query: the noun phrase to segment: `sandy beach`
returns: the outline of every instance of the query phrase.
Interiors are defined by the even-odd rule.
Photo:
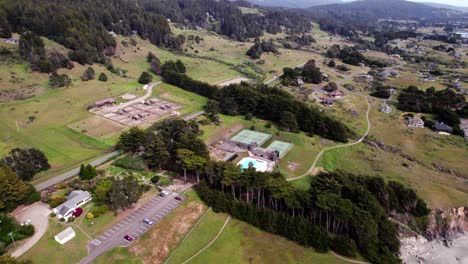
[[[436,241],[429,241],[422,237],[416,238],[405,238],[401,240],[401,246],[400,251],[403,262],[407,264],[468,264],[468,234],[465,234],[456,239],[449,244],[447,248],[442,242]]]

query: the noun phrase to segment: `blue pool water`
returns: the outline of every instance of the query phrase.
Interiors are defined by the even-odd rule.
[[[241,169],[248,169],[249,167],[250,162],[254,168],[255,167],[257,171],[265,172],[268,168],[267,166],[267,162],[249,157],[245,157],[247,158],[244,158],[237,163],[237,165],[240,165]]]

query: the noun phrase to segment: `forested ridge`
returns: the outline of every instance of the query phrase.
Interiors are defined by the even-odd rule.
[[[289,131],[302,131],[311,136],[316,134],[329,139],[344,142],[355,135],[348,127],[339,121],[322,113],[316,108],[299,101],[288,93],[280,89],[261,84],[255,86],[245,83],[234,85],[230,85],[221,89],[213,85],[191,79],[190,77],[178,71],[176,67],[169,62],[162,66],[162,74],[165,82],[212,99],[216,101],[219,106],[219,110],[224,114],[231,115],[251,115],[277,123],[280,127]]]
[[[281,32],[283,27],[290,33],[301,33],[310,31],[311,26],[308,20],[302,15],[286,10],[265,11],[262,15],[256,14],[243,14],[236,3],[230,1],[200,0],[138,0],[134,1],[126,0],[83,0],[79,1],[65,0],[36,1],[32,0],[2,0],[0,4],[0,37],[11,37],[12,32],[22,33],[28,31],[55,41],[70,49],[69,58],[82,64],[98,62],[105,63],[105,57],[115,54],[116,42],[110,32],[127,36],[136,34],[156,45],[172,49],[179,50],[185,41],[185,36],[174,36],[168,21],[174,22],[176,25],[195,29],[199,27],[215,31],[234,39],[243,41],[247,38],[261,36],[265,31],[274,34]]]
[[[355,257],[358,252],[373,263],[401,263],[397,256],[400,245],[397,226],[388,219],[393,214],[404,214],[413,221],[415,227],[424,230],[426,216],[429,211],[424,201],[419,198],[413,190],[395,182],[386,182],[380,177],[356,175],[344,172],[322,173],[312,178],[309,190],[298,190],[290,184],[280,172],[258,172],[253,168],[242,170],[232,162],[219,162],[210,160],[206,146],[199,137],[201,133],[195,121],[187,122],[180,120],[167,120],[161,124],[157,124],[146,132],[136,128],[122,134],[119,141],[118,148],[132,155],[141,156],[150,167],[164,169],[184,174],[185,181],[189,177],[200,183],[196,189],[203,200],[217,212],[226,212],[239,219],[247,222],[269,232],[283,236],[300,244],[324,252],[331,249],[343,255]]]

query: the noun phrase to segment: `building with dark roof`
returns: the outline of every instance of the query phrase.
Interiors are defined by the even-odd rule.
[[[450,126],[449,126],[442,122],[437,121],[434,125],[434,130],[444,132],[451,133],[453,132],[453,128]]]

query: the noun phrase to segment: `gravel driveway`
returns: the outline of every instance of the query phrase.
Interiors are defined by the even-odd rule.
[[[37,202],[33,204],[28,206],[21,206],[16,209],[11,215],[20,223],[21,223],[27,220],[31,220],[31,224],[35,227],[35,232],[33,236],[18,243],[17,244],[18,247],[11,252],[12,257],[19,257],[36,244],[45,233],[48,228],[48,222],[49,216],[52,211],[47,204],[41,202]]]

